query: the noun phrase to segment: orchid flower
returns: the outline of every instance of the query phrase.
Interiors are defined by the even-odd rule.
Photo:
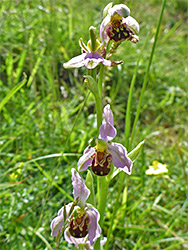
[[[78,162],[78,167],[79,171],[85,171],[90,165],[94,174],[101,176],[105,176],[109,174],[110,170],[111,162],[113,163],[115,167],[121,169],[126,173],[130,175],[132,167],[132,162],[127,155],[127,150],[122,144],[118,143],[111,142],[112,139],[115,138],[117,132],[113,125],[113,115],[109,104],[104,107],[104,116],[105,120],[103,124],[99,127],[99,137],[95,146],[89,146],[85,149],[83,154],[80,158]]]
[[[98,222],[100,216],[97,209],[86,203],[86,201],[90,194],[90,190],[86,186],[81,176],[77,173],[75,169],[72,169],[72,180],[74,201],[62,207],[59,211],[57,217],[54,218],[51,223],[51,235],[55,237],[59,235],[64,230],[64,235],[66,242],[74,244],[77,248],[80,244],[83,245],[87,245],[88,249],[92,249],[92,246],[101,233],[101,229]]]
[[[100,36],[103,43],[106,46],[110,40],[117,42],[125,40],[129,40],[134,43],[138,42],[139,39],[137,35],[139,32],[139,25],[137,21],[132,17],[130,15],[130,10],[126,5],[122,4],[118,4],[110,8],[108,8],[107,14],[103,20],[100,27]]]
[[[90,39],[87,44],[87,47],[82,40],[82,39],[79,40],[79,44],[82,50],[82,54],[77,56],[73,58],[67,62],[63,64],[64,68],[78,68],[84,66],[88,69],[93,69],[101,63],[106,66],[114,66],[123,63],[122,61],[117,62],[104,59],[105,54],[106,52],[105,48],[102,48],[102,44],[96,39],[95,32],[94,34],[95,29],[92,25],[89,30],[90,34]]]

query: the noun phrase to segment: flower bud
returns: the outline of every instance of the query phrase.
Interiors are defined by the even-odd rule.
[[[103,13],[103,17],[104,19],[107,15],[110,8],[112,8],[113,4],[113,2],[110,3],[104,8]]]
[[[99,49],[99,48],[101,44],[100,43],[98,39],[96,39],[96,37],[95,32],[96,28],[92,26],[89,28],[89,35],[90,39],[87,44],[87,46],[93,54],[94,53]]]

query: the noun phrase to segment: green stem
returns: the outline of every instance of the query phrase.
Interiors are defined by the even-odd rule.
[[[99,182],[100,180],[100,192],[101,190],[99,198],[98,210],[100,214],[100,218],[99,223],[102,228],[103,224],[104,214],[105,211],[107,198],[108,190],[109,183],[106,178],[107,177],[98,177],[100,178]]]
[[[88,69],[88,75],[92,76],[95,81],[96,81],[96,68],[92,69]]]
[[[93,70],[88,70],[88,75],[90,76],[86,76],[87,82],[87,86],[90,90],[94,96],[95,100],[96,111],[97,115],[97,127],[99,132],[99,129],[102,123],[102,99],[99,93],[98,84],[96,82],[96,69],[91,69]]]
[[[100,96],[95,96],[95,103],[96,107],[97,119],[97,128],[99,132],[99,129],[102,123],[102,105]]]
[[[102,228],[104,219],[104,214],[106,206],[107,200],[108,189],[109,183],[106,178],[107,177],[98,177],[99,187],[99,198],[98,211],[100,215],[100,218],[99,223],[101,228]],[[100,236],[95,243],[94,248],[94,250],[99,250],[101,249],[100,240]]]
[[[104,66],[101,62],[99,75],[98,82],[98,88],[100,97],[102,98],[102,88],[103,80],[104,70]]]
[[[97,189],[98,187],[97,194],[99,199],[98,207],[98,211],[100,215],[100,218],[99,223],[102,229],[105,209],[106,205],[108,189],[108,182],[106,179],[106,177],[97,177]],[[102,122],[102,87],[104,71],[104,65],[101,64],[100,69],[98,83],[98,95],[95,96],[97,117],[97,124],[98,132]],[[100,242],[100,236],[95,243],[94,248],[94,250],[99,250],[101,249]]]
[[[102,86],[103,88],[102,84],[103,86],[104,71],[104,66],[101,62],[100,68],[98,82],[98,88],[100,97],[102,98]],[[106,55],[108,54],[110,47],[111,42],[109,41],[107,45],[106,51]],[[106,56],[104,57],[106,58]]]
[[[115,216],[118,209],[118,204],[122,189],[122,184],[124,181],[124,177],[125,177],[123,172],[121,172],[119,177],[118,184],[118,191],[114,207],[112,216],[111,217],[110,226],[108,230],[107,239],[106,243],[105,244],[104,250],[108,250],[108,245],[110,240],[111,232],[112,234],[112,229],[114,221]]]
[[[98,211],[100,215],[100,218],[99,223],[101,227],[103,226],[104,214],[106,206],[108,190],[109,183],[106,177],[97,177],[97,189],[98,187],[97,193],[99,200],[98,207]],[[98,81],[98,94],[99,92],[98,98],[95,97],[96,104],[97,120],[97,124],[98,132],[102,122],[102,88],[104,73],[104,66],[102,63],[100,66],[100,69]],[[100,242],[100,236],[95,243],[94,248],[94,250],[99,250],[101,249]],[[110,42],[107,47],[107,53],[109,50]]]
[[[97,193],[99,200],[98,211],[100,215],[100,219],[99,223],[102,229],[103,218],[104,216],[104,211],[106,203],[107,195],[107,193],[105,197],[105,193],[100,191],[104,190],[103,189],[105,185],[105,177],[97,177],[97,189],[98,187]],[[97,99],[95,96],[96,106],[97,120],[97,124],[98,132],[102,122],[102,77],[100,79],[100,88],[98,82],[99,95]],[[95,243],[94,248],[94,250],[99,250],[101,249],[100,242],[100,236]],[[102,204],[102,197],[103,195],[104,204]],[[100,74],[101,77],[103,74]]]

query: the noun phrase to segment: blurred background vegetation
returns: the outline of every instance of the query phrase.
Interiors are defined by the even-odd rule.
[[[55,239],[50,236],[50,223],[64,203],[69,202],[68,195],[72,195],[71,168],[76,167],[78,158],[87,145],[89,139],[96,135],[94,100],[91,95],[84,104],[87,91],[83,83],[83,75],[87,73],[85,68],[64,70],[63,63],[81,53],[78,41],[81,36],[86,44],[88,37],[88,30],[91,25],[95,26],[99,35],[99,26],[101,22],[103,9],[109,2],[105,0],[63,0],[2,0],[0,7],[0,94],[1,101],[15,91],[1,111],[0,164],[0,218],[0,249],[55,249]],[[188,8],[186,0],[167,0],[161,27],[145,93],[141,114],[136,130],[136,134],[132,148],[145,138],[145,145],[134,166],[132,175],[125,178],[126,187],[123,195],[124,204],[120,203],[109,249],[119,250],[156,249],[188,249],[187,223],[188,205],[187,193],[188,189],[187,168],[188,150],[188,118],[187,53],[188,49],[187,36],[187,18]],[[123,42],[112,59],[125,61],[123,65],[106,69],[105,74],[106,87],[103,92],[103,105],[110,103],[113,110],[119,141],[124,144],[125,113],[130,84],[135,67],[142,48],[145,43],[137,75],[132,104],[132,123],[135,116],[142,85],[155,34],[161,8],[162,0],[128,0],[126,1],[114,1],[114,4],[125,3],[131,10],[131,14],[140,24],[139,43]],[[154,159],[168,165],[169,173],[161,176],[146,176],[145,171]],[[111,185],[103,232],[106,236],[116,193],[116,179]],[[75,249],[63,241],[58,249]],[[83,107],[82,113],[78,111]]]

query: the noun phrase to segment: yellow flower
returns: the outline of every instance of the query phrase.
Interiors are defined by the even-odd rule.
[[[146,175],[154,175],[163,174],[168,172],[167,165],[165,164],[163,164],[157,161],[153,161],[151,166],[148,167],[150,168],[146,170]]]
[[[16,180],[18,176],[18,175],[14,173],[10,173],[12,174],[9,174],[10,179],[14,181],[16,181]]]
[[[23,162],[19,162],[18,164],[17,162],[18,168],[18,169],[14,172],[10,174],[9,175],[10,179],[14,180],[12,181],[16,181],[16,180],[19,174],[20,176],[22,169],[22,168],[24,164]]]

